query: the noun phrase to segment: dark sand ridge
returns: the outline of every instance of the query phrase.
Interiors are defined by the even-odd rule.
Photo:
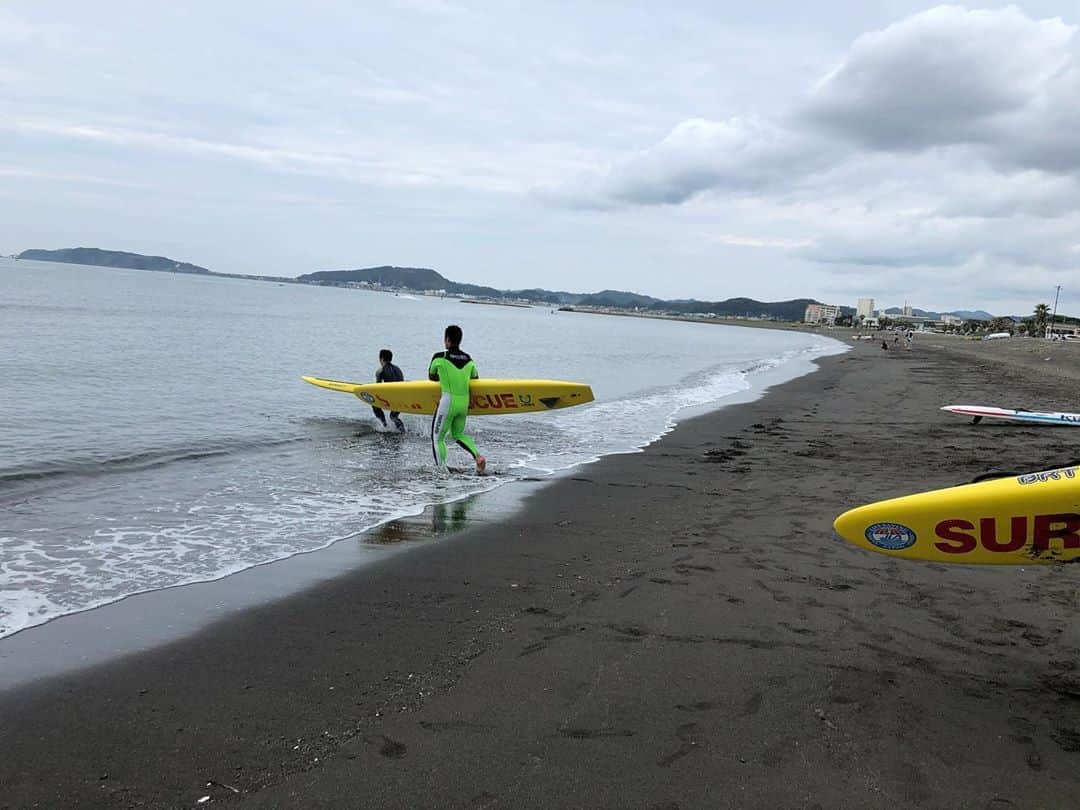
[[[964,481],[990,469],[1037,470],[1080,459],[1076,429],[969,423],[936,409],[955,400],[996,405],[1020,396],[1031,407],[1076,410],[1075,387],[1018,364],[918,339],[912,352],[859,344],[851,354],[823,360],[822,371],[778,387],[763,399],[689,421],[640,455],[609,457],[532,496],[521,513],[241,615],[163,649],[10,693],[0,701],[0,807],[192,807],[202,797],[260,807],[1065,807],[1080,803],[1079,568],[954,568],[898,561],[851,547],[832,536],[831,521],[842,509],[871,500]]]

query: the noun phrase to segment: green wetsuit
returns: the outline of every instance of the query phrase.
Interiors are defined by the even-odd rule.
[[[436,464],[445,467],[447,452],[445,438],[447,433],[475,459],[479,453],[473,441],[464,432],[469,403],[469,384],[471,379],[478,378],[478,373],[470,356],[458,347],[434,354],[429,367],[429,378],[439,382],[442,390],[440,402],[432,420],[431,437],[433,454]]]

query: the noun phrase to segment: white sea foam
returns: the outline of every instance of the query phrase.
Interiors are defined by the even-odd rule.
[[[1,589],[0,594],[0,638],[26,627],[30,627],[72,611],[52,602],[46,595],[31,589]]]

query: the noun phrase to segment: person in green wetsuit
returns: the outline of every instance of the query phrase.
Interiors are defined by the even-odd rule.
[[[469,403],[469,380],[478,378],[478,373],[471,357],[460,349],[460,344],[463,336],[461,328],[454,324],[446,328],[444,335],[444,344],[446,351],[435,353],[430,363],[428,375],[431,380],[439,382],[442,391],[439,405],[433,417],[431,429],[432,450],[436,464],[445,468],[447,452],[445,438],[447,433],[473,457],[478,473],[484,473],[487,461],[478,451],[471,438],[464,432]]]

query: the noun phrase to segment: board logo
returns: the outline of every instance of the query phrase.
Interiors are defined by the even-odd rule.
[[[470,400],[470,407],[478,409],[515,409],[519,407],[512,393],[504,393],[502,394],[480,394],[472,396]]]
[[[360,397],[363,401],[369,404],[373,405],[375,401],[375,397],[371,394],[367,392],[361,392]]]
[[[911,529],[901,524],[884,522],[873,524],[867,527],[864,534],[868,542],[877,547],[888,550],[901,550],[911,547],[916,541],[916,533]]]

